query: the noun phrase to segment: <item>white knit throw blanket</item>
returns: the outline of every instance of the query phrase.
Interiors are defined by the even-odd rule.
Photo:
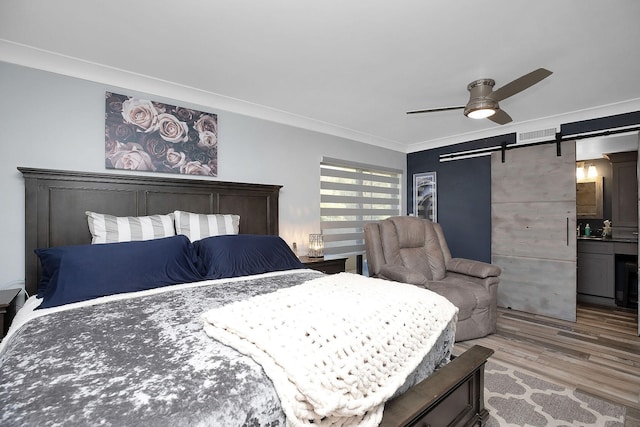
[[[417,286],[364,277],[356,274],[342,273],[308,281],[303,284],[213,309],[203,314],[205,333],[249,356],[260,364],[273,383],[290,426],[377,426],[381,421],[384,404],[404,382],[427,354],[449,322],[457,316],[458,309],[443,297]]]

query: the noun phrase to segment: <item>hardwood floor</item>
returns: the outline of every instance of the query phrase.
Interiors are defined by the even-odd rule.
[[[576,323],[500,308],[498,312],[497,333],[484,338],[457,343],[454,349],[456,355],[477,344],[493,349],[495,353],[490,359],[573,389],[625,406],[627,415],[626,426],[640,426],[640,344],[636,310],[579,304]]]

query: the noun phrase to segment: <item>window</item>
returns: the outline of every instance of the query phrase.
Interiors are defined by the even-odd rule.
[[[399,170],[327,158],[321,160],[320,187],[321,228],[324,240],[324,253],[326,258],[335,258],[340,256],[361,255],[365,252],[363,229],[364,224],[400,214],[400,184],[403,172]]]

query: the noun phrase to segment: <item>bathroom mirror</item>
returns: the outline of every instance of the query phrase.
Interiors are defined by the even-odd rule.
[[[576,187],[576,195],[577,217],[579,219],[599,219],[603,218],[603,178],[600,176],[593,178],[588,178],[578,181]]]

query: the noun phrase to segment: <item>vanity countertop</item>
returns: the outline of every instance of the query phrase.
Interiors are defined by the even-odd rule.
[[[591,236],[587,237],[588,236],[577,236],[578,241],[579,240],[595,241],[610,242],[633,243],[638,243],[638,238],[617,238],[615,237],[607,238]]]

